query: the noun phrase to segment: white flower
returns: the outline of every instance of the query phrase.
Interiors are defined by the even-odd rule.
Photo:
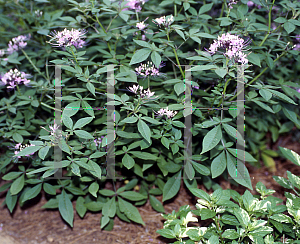
[[[149,25],[145,25],[144,22],[144,21],[141,22],[136,24],[136,26],[139,30],[143,30],[144,28],[148,26]]]

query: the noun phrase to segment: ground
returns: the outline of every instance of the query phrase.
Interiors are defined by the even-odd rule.
[[[168,240],[158,235],[155,231],[163,227],[163,219],[160,214],[153,210],[149,202],[143,206],[138,208],[141,215],[146,225],[145,227],[136,224],[123,222],[116,217],[114,227],[112,231],[108,231],[100,230],[100,221],[101,213],[94,213],[88,212],[82,220],[76,213],[74,220],[74,229],[70,228],[61,218],[58,210],[45,210],[40,207],[46,203],[45,195],[40,194],[31,205],[21,209],[19,205],[11,215],[6,207],[0,207],[0,244],[59,244],[64,243],[68,244],[95,243],[108,243],[115,244],[120,243],[127,244],[149,244],[168,243]],[[250,174],[253,188],[255,189],[255,185],[259,181],[263,182],[267,188],[277,190],[273,196],[283,199],[285,204],[284,191],[290,191],[283,188],[273,180],[272,175],[282,176],[287,178],[286,171],[288,170],[296,175],[300,175],[300,168],[287,160],[278,159],[276,162],[276,173],[273,174],[269,173],[266,167],[256,168],[248,164],[246,164]],[[191,209],[195,209],[195,205],[197,198],[190,194],[188,190],[182,185],[179,194],[171,200],[167,201],[164,205],[166,213],[170,213],[174,210],[178,211],[181,205],[190,205]],[[277,150],[278,146],[286,147],[300,153],[300,143],[293,143],[290,136],[280,139],[276,145],[272,145],[272,149]],[[224,189],[234,189],[242,195],[247,188],[230,185],[226,180],[221,178],[218,182]],[[4,201],[6,192],[0,195],[0,205]],[[210,222],[200,221],[200,226],[207,226]],[[199,188],[205,190],[204,185],[198,185]],[[251,194],[258,194],[254,189]],[[162,201],[162,196],[157,198]],[[4,183],[0,180],[0,185]]]

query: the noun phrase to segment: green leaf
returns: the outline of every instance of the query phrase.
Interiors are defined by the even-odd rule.
[[[172,239],[176,238],[176,236],[173,230],[169,229],[160,229],[156,231],[157,233],[166,238]]]
[[[215,71],[216,74],[222,78],[225,78],[223,77],[227,74],[227,70],[223,68],[217,68]]]
[[[107,215],[102,215],[101,218],[101,222],[100,220],[101,223],[100,228],[102,229],[109,223],[110,219]]]
[[[210,174],[210,170],[205,166],[199,163],[197,163],[193,161],[192,160],[192,164],[195,170],[199,173],[203,175],[208,176]]]
[[[92,174],[96,177],[100,179],[101,179],[101,171],[102,173],[100,166],[96,163],[90,160],[89,163],[88,163],[91,169],[89,170],[91,174]]]
[[[198,15],[200,15],[206,12],[210,11],[213,5],[213,3],[209,3],[211,4],[205,4],[202,6],[201,7],[199,10]]]
[[[247,57],[250,63],[251,62],[252,64],[259,65],[257,66],[261,67],[260,59],[259,55],[256,54],[252,52],[248,55],[247,56]]]
[[[176,85],[175,83],[174,89],[177,95],[178,96],[185,91],[185,84],[183,83],[177,83]]]
[[[25,181],[24,179],[24,175],[23,173],[20,177],[15,180],[14,181],[11,186],[10,189],[11,195],[15,195],[17,194],[23,189]]]
[[[196,71],[211,70],[217,68],[219,68],[215,65],[198,65],[196,66],[191,68],[191,71]]]
[[[113,218],[115,216],[116,212],[116,206],[115,197],[112,198],[105,203],[102,209],[102,214],[109,217]]]
[[[133,40],[134,42],[143,47],[150,48],[151,48],[151,45],[147,42],[139,40]]]
[[[56,195],[56,188],[54,187],[50,184],[45,182],[43,185],[43,188],[46,193],[52,195]]]
[[[81,128],[90,123],[93,119],[92,117],[85,117],[87,118],[82,118],[77,121],[74,126],[73,129]]]
[[[296,26],[290,22],[288,21],[289,22],[285,22],[283,26],[284,28],[287,32],[289,34],[295,30]]]
[[[87,210],[86,206],[84,204],[85,200],[84,198],[80,196],[80,198],[79,196],[76,202],[76,210],[78,214],[81,218],[83,218]]]
[[[215,178],[222,174],[225,171],[227,163],[226,160],[226,156],[224,151],[222,151],[222,153],[217,156],[212,162],[211,166],[212,178]]]
[[[268,89],[268,91],[269,91],[273,94],[278,97],[282,100],[292,104],[297,105],[294,101],[287,96],[282,93],[275,90],[272,90]]]
[[[162,124],[161,122],[157,121],[157,120],[150,117],[144,117],[146,116],[140,118],[144,120],[145,120],[150,123],[157,125]]]
[[[271,99],[272,97],[272,93],[266,89],[260,89],[259,92],[262,97],[267,101]]]
[[[22,135],[21,135],[18,133],[13,133],[13,138],[16,142],[21,143],[23,142],[23,138]]]
[[[233,240],[239,238],[239,234],[235,231],[237,230],[231,229],[227,229],[223,232],[222,237],[224,238]]]
[[[169,148],[169,141],[166,137],[162,136],[161,138],[161,142],[168,150]]]
[[[254,102],[262,108],[269,112],[274,113],[275,113],[269,106],[264,103],[257,100],[253,100],[253,102]]]
[[[250,218],[248,214],[244,209],[240,208],[236,208],[233,212],[233,213],[236,217],[240,223],[244,228],[247,227],[250,222]]]
[[[155,160],[153,161],[157,160],[157,156],[154,155],[146,152],[134,151],[132,151],[128,152],[135,156],[141,159],[148,160]]]
[[[94,137],[89,133],[83,130],[75,130],[74,132],[79,138],[88,139],[94,139]]]
[[[140,63],[147,59],[149,56],[151,52],[151,50],[147,48],[142,48],[144,49],[141,49],[135,52],[129,64],[130,65],[137,64],[135,63]]]
[[[143,137],[150,143],[151,143],[151,138],[150,140],[151,134],[151,132],[149,127],[144,121],[140,119],[138,122],[138,130]]]
[[[162,204],[157,198],[152,195],[149,195],[150,205],[151,203],[152,208],[158,212],[165,213],[165,212],[164,208]]]
[[[181,180],[181,169],[180,171],[168,180],[164,186],[163,191],[163,202],[172,198],[177,194],[180,188]]]
[[[249,188],[249,189],[253,190],[251,182],[249,173],[245,165],[239,160],[235,160],[235,158],[228,153],[226,153],[227,155],[227,167],[229,175],[238,183],[244,186]]]
[[[141,194],[137,192],[131,191],[126,191],[119,194],[119,195],[128,200],[133,201],[138,201],[142,200],[147,199],[147,196]]]
[[[87,84],[86,82],[86,86],[89,91],[95,96],[96,96],[95,93],[95,89],[94,85],[90,82],[88,82]]]
[[[97,193],[99,189],[99,184],[97,182],[93,182],[89,187],[89,189],[88,189],[92,196],[93,195],[96,199],[97,197]]]
[[[224,123],[222,123],[222,127],[223,127],[227,134],[235,138],[236,140],[237,138],[237,142],[243,142],[244,144],[244,139],[241,135],[237,130],[237,129],[228,124]]]
[[[222,137],[222,135],[221,126],[219,125],[215,127],[206,134],[203,140],[202,146],[202,150],[201,154],[202,154],[214,148],[220,141]]]
[[[99,190],[99,193],[104,196],[112,196],[116,193],[114,191],[106,189],[103,189]]]
[[[141,224],[145,226],[145,224],[142,219],[136,207],[135,207],[130,203],[126,201],[121,198],[118,198],[119,207],[121,212],[122,212],[131,220],[137,223]]]
[[[295,152],[292,150],[286,148],[280,147],[279,146],[280,151],[281,151],[285,158],[289,160],[296,165],[300,166],[300,155]]]
[[[73,207],[71,201],[68,196],[64,189],[63,189],[61,195],[58,195],[58,205],[59,211],[63,219],[72,227],[73,227],[73,222],[74,216]]]
[[[36,152],[37,151],[41,148],[43,147],[41,146],[30,146],[23,149],[23,150],[14,156],[14,157],[21,156],[26,156]]]
[[[227,148],[227,149],[233,156],[238,158],[239,159],[243,161],[245,160],[247,162],[257,162],[257,160],[249,153],[243,150],[239,149]]]
[[[62,116],[62,121],[65,126],[69,129],[72,129],[73,125],[73,122],[71,118],[67,116]]]
[[[30,189],[26,191],[22,200],[22,202],[24,202],[28,200],[32,199],[37,196],[40,192],[41,190],[42,184],[39,184]]]
[[[122,160],[122,164],[128,169],[130,169],[134,166],[135,162],[133,158],[129,155],[127,153],[123,156]]]
[[[74,115],[79,111],[80,107],[80,101],[75,101],[77,102],[73,102],[67,105],[64,109],[62,114],[62,118],[64,121],[64,117],[70,117]]]
[[[15,179],[22,174],[24,173],[22,172],[9,172],[9,173],[3,176],[2,179],[8,181],[6,180],[11,180]]]
[[[90,211],[96,212],[101,211],[104,205],[104,203],[102,202],[97,201],[99,202],[92,201],[94,202],[85,203],[84,206]]]
[[[158,52],[154,51],[151,53],[151,59],[156,67],[159,68],[159,67],[161,63],[161,57]]]
[[[44,160],[49,151],[49,149],[52,147],[48,146],[44,146],[46,147],[42,147],[39,151],[38,154],[40,158]]]
[[[204,208],[203,207],[200,211],[201,220],[204,220],[212,218],[216,216],[216,212],[212,210]]]
[[[10,212],[11,213],[12,213],[17,201],[18,196],[16,195],[12,196],[10,192],[11,191],[7,191],[5,202]]]
[[[291,106],[288,106],[284,104],[283,103],[282,110],[286,117],[296,124],[296,125],[300,126],[300,124],[297,118],[297,117],[296,113],[292,110]]]

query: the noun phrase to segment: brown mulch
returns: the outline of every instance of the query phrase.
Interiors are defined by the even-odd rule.
[[[65,244],[99,243],[103,243],[115,244],[119,243],[128,244],[168,243],[168,240],[158,235],[156,231],[163,227],[163,219],[160,214],[153,210],[148,201],[143,207],[137,207],[146,225],[145,227],[136,224],[124,222],[115,217],[113,231],[100,230],[100,221],[101,213],[94,213],[88,212],[82,220],[76,213],[74,219],[74,229],[70,228],[61,218],[58,210],[45,210],[40,207],[47,202],[43,193],[36,198],[34,199],[33,204],[22,209],[18,206],[11,215],[6,207],[0,207],[0,244],[46,244],[50,243],[54,244],[67,243]],[[269,189],[274,189],[276,192],[273,196],[286,200],[283,192],[288,191],[275,182],[265,166],[258,168],[246,164],[251,177],[253,189],[259,180]],[[164,203],[166,213],[171,213],[173,210],[178,211],[181,205],[190,205],[191,209],[195,209],[196,198],[182,185],[180,192],[175,198]],[[286,173],[287,169],[296,175],[300,175],[300,168],[287,160],[277,159],[276,164],[277,172],[273,174],[287,178]],[[276,151],[278,146],[286,147],[300,153],[300,143],[291,142],[291,138],[287,137],[279,140],[277,144],[271,147]],[[223,179],[218,179],[218,183],[225,189],[234,189],[242,195],[246,189],[244,187],[231,185]],[[6,192],[0,195],[0,204],[4,201]],[[210,222],[200,221],[200,226],[207,226]],[[205,190],[204,185],[198,185],[199,188]],[[254,189],[251,194],[258,194]],[[9,238],[11,242],[3,241]],[[157,199],[162,200],[162,195]],[[214,192],[210,189],[209,193]]]

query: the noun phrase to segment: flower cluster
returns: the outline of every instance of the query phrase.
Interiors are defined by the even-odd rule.
[[[248,59],[247,61],[246,56],[247,55],[242,52],[244,47],[250,43],[245,42],[245,40],[235,35],[232,35],[229,33],[225,34],[222,34],[222,36],[218,36],[218,40],[214,40],[214,44],[213,42],[208,50],[210,54],[215,54],[218,49],[218,48],[222,48],[226,50],[227,51],[223,54],[227,57],[231,59],[232,57],[237,62],[239,62],[243,64],[248,64]]]
[[[102,140],[104,137],[105,136],[101,136],[101,138],[96,138],[94,141],[94,142],[96,145],[97,148],[100,144],[101,145]]]
[[[56,132],[59,127],[58,125],[54,123],[54,124],[52,127],[51,125],[49,126],[50,130],[51,137],[52,136],[56,136]]]
[[[142,7],[142,5],[147,1],[141,0],[127,0],[127,2],[125,6],[127,6],[129,7],[122,10],[136,10],[137,12],[141,11]]]
[[[21,152],[21,151],[27,147],[33,146],[35,145],[29,144],[31,145],[27,144],[23,145],[20,143],[19,143],[13,148],[18,149],[13,153],[16,155]],[[30,155],[26,155],[28,158],[31,154],[32,155],[35,153],[31,153]],[[21,158],[21,156],[18,156],[18,158]]]
[[[170,118],[174,117],[177,113],[177,111],[168,110],[168,106],[166,109],[161,108],[158,112],[155,112],[159,117],[165,115],[169,118]]]
[[[35,13],[36,17],[38,17],[38,18],[42,16],[43,12],[39,10],[37,10],[33,13]]]
[[[7,85],[7,88],[12,89],[13,89],[18,85],[23,83],[24,84],[26,85],[31,81],[27,79],[29,75],[24,73],[25,72],[21,72],[16,69],[12,70],[12,68],[10,71],[3,75],[5,76],[1,77],[1,81],[5,84],[3,85]]]
[[[26,41],[30,38],[30,34],[29,36],[21,35],[19,36],[14,38],[10,41],[9,42],[7,51],[9,55],[10,54],[11,54],[19,50],[20,49],[22,49],[27,46],[27,42],[24,41]]]
[[[234,8],[232,6],[233,4],[237,4],[239,0],[229,0],[229,1],[228,5],[230,9]]]
[[[153,19],[153,23],[158,24],[156,25],[167,27],[171,25],[174,21],[174,18],[172,14],[171,16],[170,16],[166,18],[166,16],[163,16],[159,18],[156,18],[154,21]]]
[[[141,64],[139,67],[135,68],[136,73],[138,76],[146,78],[146,77],[151,76],[156,77],[161,75],[158,68],[157,69],[153,63],[148,61],[146,64]],[[159,68],[163,67],[164,65],[161,61],[161,65],[160,63]]]
[[[146,25],[145,26],[144,21],[137,23],[136,26],[139,30],[142,30],[148,26],[148,24]]]
[[[57,42],[55,43],[48,42],[54,46],[63,47],[73,46],[76,48],[82,48],[86,43],[83,39],[85,34],[88,32],[84,30],[78,30],[74,29],[70,30],[64,29],[63,31],[59,32],[54,31],[54,32],[50,33],[52,34],[52,39],[49,41],[53,41]]]
[[[133,85],[133,87],[126,88],[130,91],[135,94],[137,94],[137,91],[140,90],[140,94],[141,98],[145,98],[145,97],[149,99],[151,97],[155,94],[155,92],[151,92],[149,88],[148,89],[143,91],[143,86],[135,85]]]

